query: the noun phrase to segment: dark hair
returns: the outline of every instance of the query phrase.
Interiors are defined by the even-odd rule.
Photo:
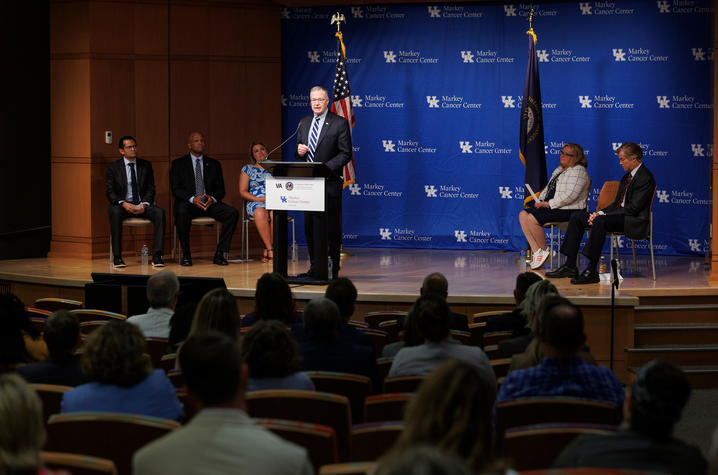
[[[630,428],[653,437],[665,438],[670,437],[673,431],[674,424],[680,420],[681,413],[690,396],[691,390],[690,382],[682,370],[670,363],[662,360],[653,360],[642,367],[636,376],[630,395],[633,402],[630,415]]]
[[[405,347],[417,346],[423,344],[425,340],[424,335],[419,325],[419,317],[413,305],[403,323],[403,341]]]
[[[543,280],[541,276],[534,272],[528,271],[518,274],[516,279],[515,290],[515,298],[517,305],[521,303],[525,298],[526,292],[531,285],[536,282]]]
[[[273,272],[263,274],[257,281],[255,296],[255,312],[258,319],[268,320],[273,319],[279,320],[288,325],[293,324],[295,307],[294,300],[290,287],[285,277],[278,273]]]
[[[409,447],[403,452],[387,460],[385,465],[381,467],[376,471],[376,475],[413,475],[418,473],[428,475],[469,475],[476,472],[470,471],[461,458],[438,448],[430,444],[424,444],[420,443]]]
[[[257,141],[253,141],[250,146],[249,151],[249,156],[251,161],[256,164],[256,160],[254,157],[253,150],[254,146],[258,145],[262,145],[266,150],[267,146],[262,142]]]
[[[215,330],[224,333],[235,340],[239,340],[240,326],[240,318],[235,298],[228,290],[221,288],[215,288],[204,295],[197,306],[190,331],[190,335],[192,335],[210,330]]]
[[[443,297],[433,293],[429,293],[418,298],[409,313],[415,313],[417,320],[419,329],[427,341],[438,342],[444,339],[448,336],[450,331],[451,313],[448,305]]]
[[[640,146],[635,143],[631,142],[625,142],[616,150],[616,154],[618,154],[622,151],[627,155],[634,158],[639,161],[642,161],[643,156],[643,152]]]
[[[120,138],[118,142],[118,148],[120,149],[124,149],[124,142],[127,140],[131,140],[137,143],[137,142],[134,137],[130,136],[124,136]]]
[[[0,364],[11,364],[29,361],[23,337],[23,332],[34,338],[39,337],[39,333],[34,327],[25,310],[23,302],[16,296],[10,293],[2,293],[0,296]]]
[[[242,359],[237,342],[224,334],[213,330],[190,336],[183,345],[178,357],[180,366],[188,389],[206,406],[215,406],[231,401],[241,383]]]
[[[539,331],[542,335],[542,339],[561,352],[569,353],[577,351],[584,343],[584,335],[583,316],[580,309],[566,298],[553,294],[548,294],[543,299],[537,310],[537,315]]]
[[[331,342],[335,340],[341,321],[339,309],[333,301],[323,297],[319,297],[311,300],[304,308],[303,318],[305,331],[309,339]]]
[[[328,286],[325,293],[325,297],[333,301],[339,307],[341,318],[347,322],[354,312],[354,307],[358,294],[355,286],[349,278],[341,277],[331,281]]]
[[[442,297],[442,298],[446,298],[448,291],[448,281],[444,275],[438,272],[434,272],[426,276],[422,284],[422,295],[425,295],[429,293],[434,293]]]
[[[84,372],[90,381],[106,384],[118,385],[124,387],[130,387],[144,380],[150,372],[152,367],[149,357],[145,352],[145,340],[139,328],[135,325],[123,320],[111,320],[105,325],[92,332],[85,342],[82,358]]]
[[[277,377],[285,377],[300,370],[300,358],[297,345],[288,328],[281,322],[274,320],[260,321],[254,324],[250,330],[242,336],[241,351],[243,359],[249,366],[250,376],[254,378]]]
[[[78,342],[80,331],[79,321],[76,315],[67,310],[59,310],[52,313],[47,319],[45,323],[43,336],[51,356],[56,359],[71,354]]]

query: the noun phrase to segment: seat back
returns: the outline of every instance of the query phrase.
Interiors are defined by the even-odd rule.
[[[358,329],[371,337],[374,343],[375,349],[375,354],[377,358],[381,357],[382,351],[387,342],[387,332],[382,330],[371,328],[363,328],[359,327]]]
[[[43,406],[43,418],[46,424],[50,416],[61,413],[61,403],[64,393],[74,388],[70,386],[45,384],[31,384],[32,388],[36,391],[42,402]]]
[[[483,347],[483,336],[484,336],[487,323],[485,322],[479,322],[477,323],[469,323],[468,326],[470,335],[469,344],[473,346]]]
[[[346,373],[321,371],[305,372],[312,381],[317,391],[325,392],[344,396],[348,398],[351,406],[353,422],[360,423],[364,421],[363,411],[365,398],[372,394],[372,383],[370,378],[366,376]]]
[[[160,362],[163,356],[166,354],[168,345],[168,338],[157,338],[151,337],[149,338],[145,338],[146,344],[146,352],[150,357],[152,364],[154,368],[158,368],[160,366]]]
[[[497,379],[501,377],[505,377],[508,373],[512,359],[510,358],[502,358],[490,360],[490,364],[492,368]]]
[[[351,412],[349,401],[347,397],[334,394],[300,390],[261,390],[248,393],[246,399],[249,416],[257,418],[275,418],[305,422],[329,426],[333,428],[336,434],[339,457],[340,461],[347,461],[351,452],[350,446]]]
[[[337,463],[339,462],[336,435],[334,429],[328,426],[316,424],[287,420],[260,418],[255,420],[256,425],[267,429],[284,439],[294,443],[306,449],[309,457],[316,471],[323,465]]]
[[[490,316],[502,315],[505,314],[511,310],[493,310],[491,311],[479,312],[473,314],[470,321],[475,323],[486,322]]]
[[[405,311],[377,311],[375,312],[368,312],[364,317],[364,321],[368,324],[370,328],[378,329],[381,322],[388,320],[397,320],[401,318],[405,318],[409,313]]]
[[[362,475],[374,473],[377,465],[375,462],[356,462],[352,463],[348,463],[330,464],[322,466],[319,471],[319,475]]]
[[[384,381],[384,393],[414,393],[425,378],[425,376],[419,375],[414,376],[410,376],[387,378]]]
[[[42,454],[43,465],[48,469],[68,472],[74,475],[117,475],[118,473],[115,465],[113,461],[108,459],[76,454],[59,452],[51,452],[43,451]]]
[[[620,181],[606,181],[603,185],[599,194],[596,207],[596,211],[600,210],[610,205],[616,198],[620,185]]]
[[[379,323],[378,328],[380,330],[387,332],[386,342],[391,343],[395,342],[399,340],[399,326],[397,320],[386,320]]]
[[[122,320],[126,320],[127,318],[125,315],[113,312],[95,309],[76,309],[70,311],[76,315],[80,323],[87,321],[98,320],[110,320],[115,319]]]
[[[157,367],[163,369],[167,373],[175,369],[176,365],[176,361],[177,355],[176,353],[169,353],[171,354],[166,354],[161,357],[159,363]]]
[[[483,338],[483,342],[484,346],[497,345],[501,341],[508,339],[510,339],[512,335],[512,331],[501,331],[497,332],[492,332],[484,333]]]
[[[32,318],[31,316],[31,322],[34,328],[38,333],[42,334],[42,331],[43,333],[47,318],[45,317],[37,317],[33,316]]]
[[[455,330],[450,330],[450,337],[465,345],[469,345],[471,342],[471,333],[467,331]]]
[[[26,307],[25,310],[28,315],[30,318],[34,318],[34,317],[46,319],[52,312],[51,311],[37,308],[30,307]]]
[[[183,390],[178,390],[176,394],[177,397],[183,405],[184,419],[183,417],[182,423],[185,424],[189,422],[201,409],[201,405],[199,401],[194,397],[187,392]]]
[[[48,422],[46,450],[50,451],[74,453],[109,459],[114,462],[120,475],[131,474],[131,458],[139,448],[179,427],[177,422],[153,417],[131,414],[85,412],[87,413],[70,413],[53,415]]]
[[[83,306],[83,302],[75,300],[58,298],[41,298],[35,300],[34,307],[40,309],[47,310],[51,312],[64,309],[67,310],[81,309]]]
[[[383,381],[387,377],[394,359],[393,357],[381,357],[376,359],[376,365],[377,377],[379,381]]]
[[[352,428],[352,451],[351,460],[356,462],[365,461],[376,461],[390,449],[395,443],[403,431],[405,425],[400,421],[393,421],[389,422],[378,422],[355,425]]]
[[[549,468],[561,452],[578,436],[582,434],[611,434],[617,430],[617,426],[584,424],[536,424],[538,425],[521,426],[510,429],[505,432],[504,444],[505,456],[512,461],[512,467],[517,470],[533,470]]]
[[[364,419],[366,423],[376,422],[399,421],[403,420],[405,411],[408,404],[415,394],[411,393],[386,393],[388,394],[373,395],[366,398],[364,405]]]
[[[167,373],[167,377],[175,388],[180,389],[184,387],[185,383],[185,379],[183,374],[181,370],[177,370],[173,369]]]
[[[88,321],[84,321],[80,323],[80,333],[83,337],[83,338],[88,336],[93,332],[99,328],[107,324],[109,320],[90,320]]]

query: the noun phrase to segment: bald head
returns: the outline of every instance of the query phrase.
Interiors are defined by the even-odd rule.
[[[205,147],[205,140],[203,135],[199,132],[193,132],[189,135],[188,142],[188,147],[195,156],[199,156],[203,154]]]
[[[422,296],[431,293],[438,295],[444,298],[448,297],[448,282],[445,276],[438,272],[427,275],[422,284],[420,293]]]

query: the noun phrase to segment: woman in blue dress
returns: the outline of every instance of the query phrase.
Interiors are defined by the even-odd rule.
[[[272,227],[272,212],[266,210],[266,195],[265,178],[272,175],[259,165],[267,158],[267,148],[262,142],[252,142],[250,149],[250,158],[252,163],[244,166],[241,171],[239,183],[240,196],[246,201],[246,209],[247,215],[253,217],[259,234],[264,246],[263,263],[273,260],[272,243],[273,232]]]

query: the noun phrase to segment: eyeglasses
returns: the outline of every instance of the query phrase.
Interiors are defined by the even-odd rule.
[[[326,101],[328,101],[328,99],[324,98],[314,98],[316,99],[311,99],[310,102],[315,103],[322,103]]]
[[[575,154],[569,153],[567,153],[562,150],[560,153],[561,156],[566,156],[571,157],[575,156]]]
[[[130,146],[125,146],[124,149],[137,149],[137,145],[128,145]]]

